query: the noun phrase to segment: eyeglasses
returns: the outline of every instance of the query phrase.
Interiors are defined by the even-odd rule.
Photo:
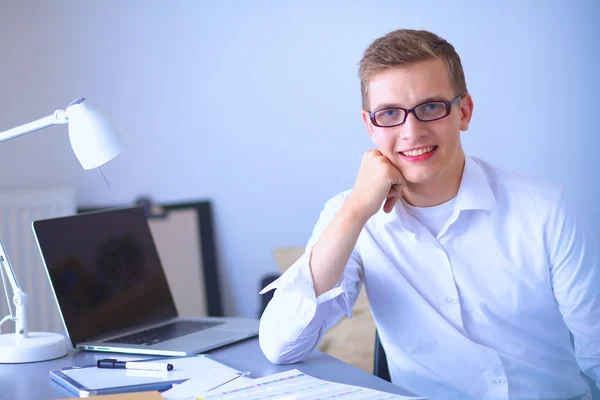
[[[409,113],[413,114],[417,120],[424,122],[429,122],[441,119],[447,117],[451,112],[452,106],[458,102],[464,95],[460,95],[450,102],[445,100],[425,102],[418,105],[411,109],[406,109],[398,107],[391,107],[375,111],[369,113],[372,124],[378,127],[394,127],[404,124],[407,118]]]

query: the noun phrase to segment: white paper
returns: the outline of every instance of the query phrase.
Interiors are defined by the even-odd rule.
[[[164,398],[168,400],[180,400],[195,399],[199,393],[202,393],[218,386],[219,391],[224,390],[229,390],[230,387],[237,387],[235,384],[239,381],[251,381],[251,379],[243,376],[239,373],[220,369],[218,370],[214,370],[204,371],[198,375],[198,377],[192,378],[180,384],[175,385],[170,389],[161,393]]]
[[[235,386],[231,385],[225,391],[217,389],[213,391],[196,394],[199,399],[208,400],[224,400],[245,398],[277,400],[290,399],[301,399],[305,400],[335,398],[376,400],[381,399],[423,399],[419,397],[410,397],[383,392],[356,386],[341,384],[318,379],[305,374],[295,369],[261,378],[253,379],[249,382],[238,382]]]

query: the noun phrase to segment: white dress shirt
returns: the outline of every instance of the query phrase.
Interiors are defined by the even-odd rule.
[[[582,396],[590,389],[580,374],[580,368],[600,385],[600,256],[598,239],[561,190],[554,186],[536,183],[499,169],[479,159],[467,157],[460,187],[450,217],[436,236],[409,214],[400,201],[389,215],[380,210],[364,226],[343,275],[334,288],[316,298],[309,265],[311,249],[350,193],[344,192],[328,201],[308,243],[306,253],[284,274],[260,293],[277,288],[261,319],[259,342],[265,356],[274,363],[292,363],[301,360],[313,350],[324,333],[345,314],[349,316],[364,283],[381,341],[385,349],[393,383],[413,393],[435,399],[561,399]],[[569,330],[574,334],[576,352],[570,344]]]

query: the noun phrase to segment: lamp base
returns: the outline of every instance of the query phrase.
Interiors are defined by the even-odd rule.
[[[59,358],[67,354],[68,348],[66,339],[63,335],[55,333],[39,332],[30,332],[28,337],[23,339],[18,339],[16,333],[0,334],[0,363],[18,363],[37,362]]]

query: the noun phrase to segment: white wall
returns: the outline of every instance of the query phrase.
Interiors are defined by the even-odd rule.
[[[365,48],[374,39],[396,28],[423,28],[436,32],[454,44],[462,58],[469,88],[476,105],[472,126],[463,136],[467,152],[521,173],[563,184],[585,210],[594,229],[600,233],[600,188],[598,152],[600,141],[600,4],[596,1],[483,2],[333,1],[131,1],[24,0],[0,2],[0,131],[46,115],[82,95],[113,116],[130,133],[129,149],[103,169],[113,188],[108,189],[96,171],[83,172],[70,149],[65,127],[53,127],[0,145],[0,188],[74,183],[80,205],[124,204],[144,193],[161,202],[209,198],[214,201],[218,252],[228,313],[254,317],[258,309],[258,281],[264,273],[277,271],[271,251],[279,245],[304,245],[325,200],[352,185],[362,152],[372,146],[362,127],[357,64]]]

